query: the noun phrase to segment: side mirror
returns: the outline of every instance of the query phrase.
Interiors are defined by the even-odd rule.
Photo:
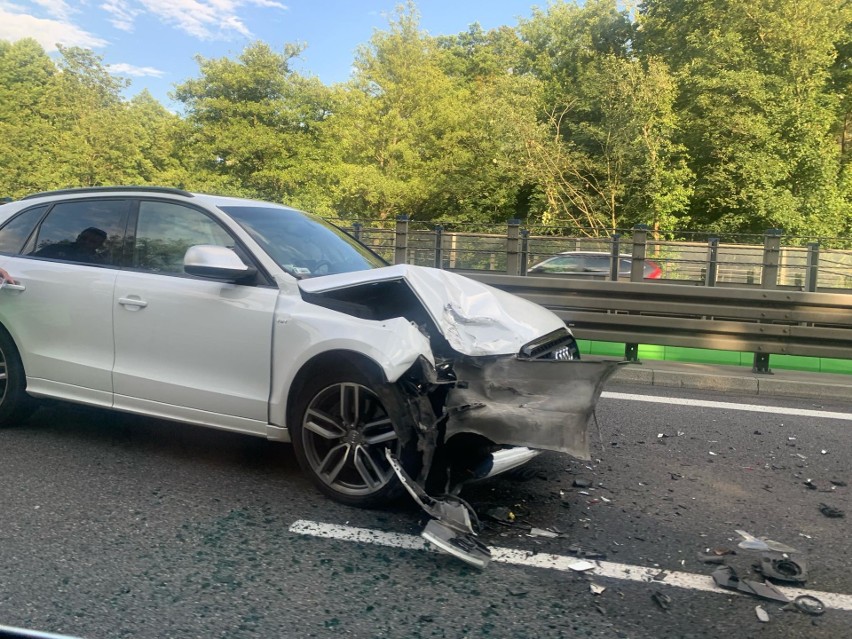
[[[247,266],[231,248],[214,245],[195,245],[188,249],[184,257],[184,270],[188,274],[211,279],[232,282],[243,280],[256,275],[257,271],[254,267]]]

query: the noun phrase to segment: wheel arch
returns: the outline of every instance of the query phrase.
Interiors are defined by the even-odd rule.
[[[302,365],[292,380],[286,399],[286,405],[284,413],[287,426],[292,424],[294,407],[298,404],[296,400],[308,380],[326,370],[344,367],[353,368],[365,373],[379,382],[384,383],[388,381],[384,371],[378,362],[364,354],[355,351],[339,350],[326,351],[313,356]]]

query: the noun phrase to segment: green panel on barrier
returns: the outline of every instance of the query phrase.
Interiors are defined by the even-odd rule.
[[[688,362],[748,367],[753,367],[753,353],[730,351],[720,351],[694,348],[651,345],[639,345],[638,359]],[[852,360],[771,354],[770,359],[770,367],[772,368],[852,375]],[[614,357],[624,357],[625,352],[623,343],[583,340],[577,340],[581,354]]]

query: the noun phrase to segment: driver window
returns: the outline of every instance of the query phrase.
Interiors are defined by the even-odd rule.
[[[215,221],[200,211],[174,203],[154,201],[140,201],[133,258],[133,267],[155,273],[179,275],[184,274],[183,261],[187,249],[194,245],[204,244],[224,246],[233,248],[235,243],[232,237]]]

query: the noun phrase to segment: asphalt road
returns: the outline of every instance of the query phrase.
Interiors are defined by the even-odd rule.
[[[757,620],[755,598],[543,568],[493,563],[481,572],[443,554],[313,537],[289,531],[300,519],[418,536],[422,517],[413,506],[370,512],[339,506],[316,493],[299,471],[290,447],[242,436],[56,403],[38,411],[26,424],[0,431],[0,473],[3,517],[0,526],[0,623],[90,638],[406,637],[733,637],[836,638],[850,635],[852,612],[830,609],[816,618],[763,601],[770,623]],[[482,538],[489,545],[571,557],[578,549],[603,554],[608,561],[707,576],[715,569],[698,558],[706,549],[738,549],[729,559],[745,570],[752,557],[737,548],[737,528],[793,546],[808,557],[808,589],[852,595],[852,501],[847,483],[852,481],[852,421],[604,398],[599,406],[600,435],[591,464],[548,453],[531,462],[532,476],[496,478],[467,488],[464,495],[484,517]],[[607,391],[852,413],[852,402],[764,398],[613,384]],[[563,535],[555,539],[528,536],[523,525],[557,528]],[[515,513],[513,526],[491,520],[483,515],[503,508]],[[822,502],[847,512],[846,518],[827,518],[819,511]],[[671,600],[666,611],[651,598],[657,591]],[[607,588],[600,595],[591,594],[590,583]],[[590,480],[591,488],[574,487],[575,480]]]

